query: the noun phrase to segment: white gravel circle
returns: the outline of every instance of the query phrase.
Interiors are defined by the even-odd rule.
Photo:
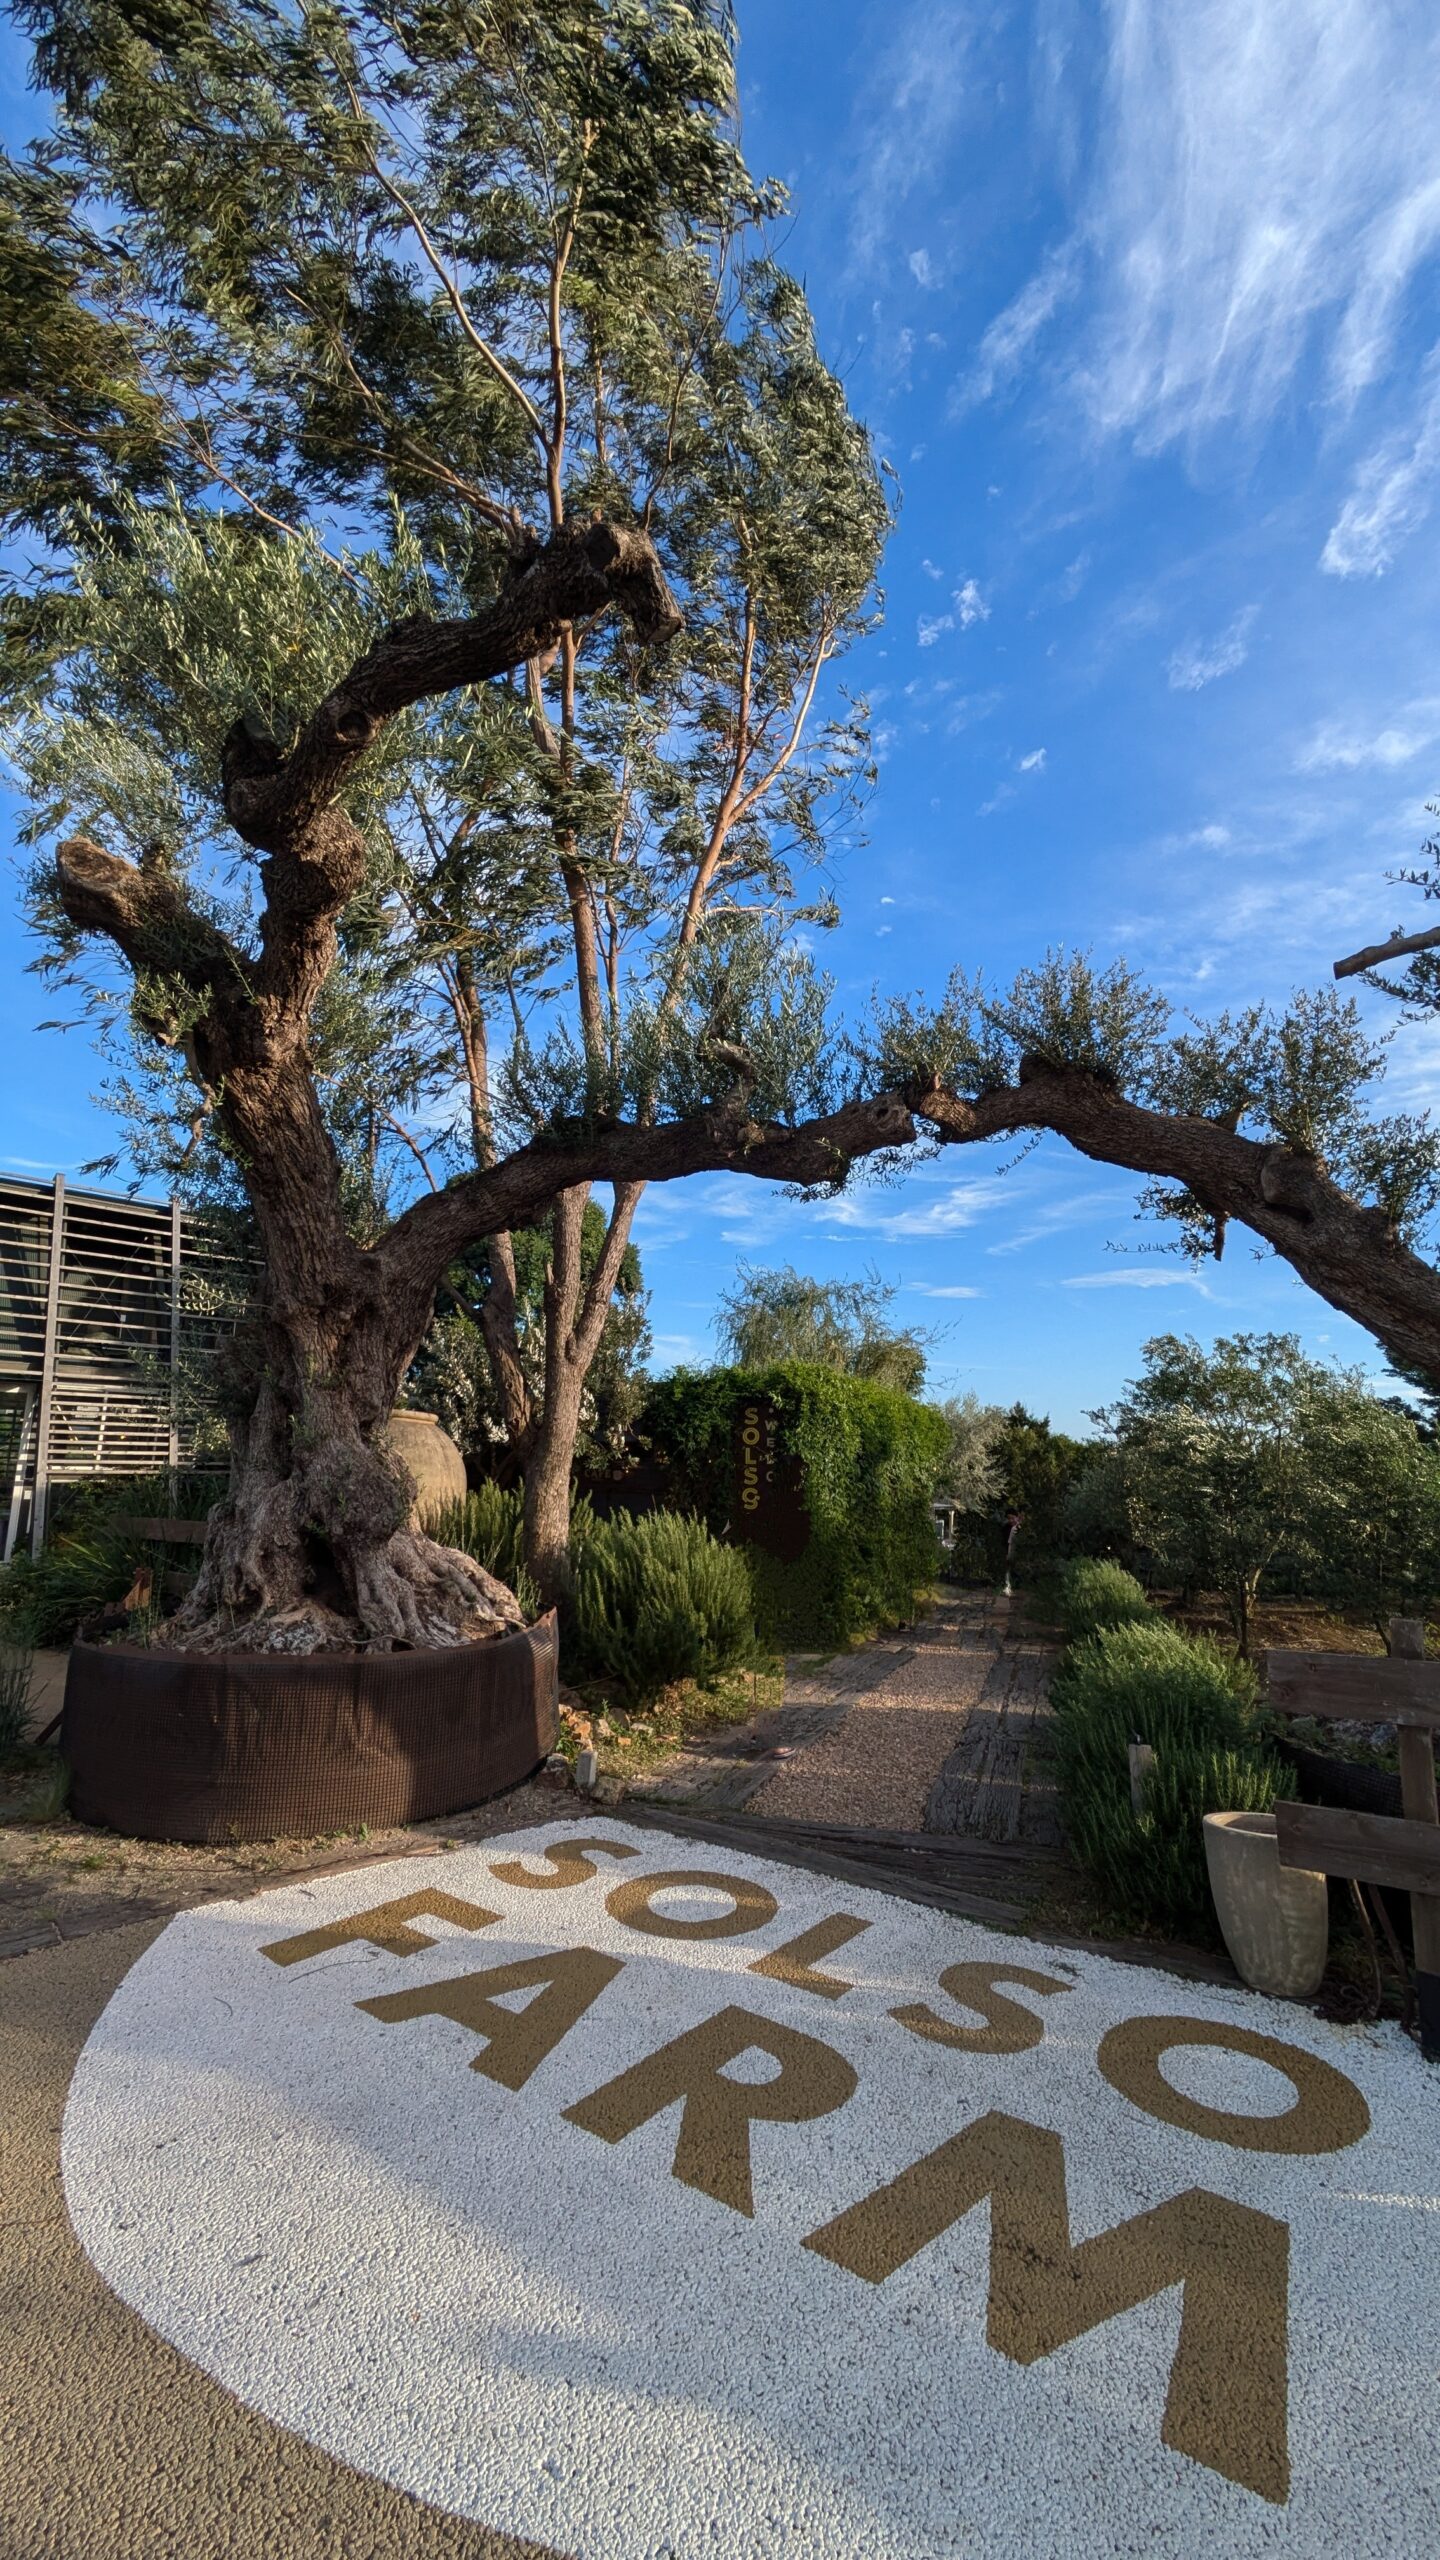
[[[1396,2030],[1327,2028],[1303,2010],[1017,1939],[819,1876],[602,1818],[582,1834],[632,1851],[567,1889],[532,1891],[493,1872],[577,1836],[566,1823],[182,1914],[119,1985],[77,2064],[64,2119],[63,2176],[71,2219],[87,2254],[121,2300],[241,2401],[341,2459],[430,2503],[587,2560],[1098,2560],[1133,2554],[1428,2560],[1435,2547],[1440,2345],[1440,2081]],[[1261,2495],[1161,2439],[1182,2296],[1175,2284],[1024,2365],[986,2342],[991,2212],[984,2201],[874,2283],[802,2245],[804,2238],[991,2111],[1060,2135],[1075,2246],[1196,2188],[1275,2218],[1289,2231],[1289,2497]],[[753,2218],[674,2175],[679,2103],[613,2141],[565,2120],[563,2110],[731,2005],[816,2040],[854,2066],[854,2095],[811,2121],[753,2124]],[[1258,2031],[1336,2066],[1363,2096],[1372,2121],[1360,2140],[1318,2156],[1245,2149],[1157,2120],[1101,2076],[1095,2050],[1118,2021],[1156,2015]],[[438,2014],[384,2022],[355,2003],[581,1946],[621,1960],[621,1969],[518,2090],[467,2067],[484,2048],[474,2029]],[[700,1940],[643,1933],[605,1907],[618,1884],[670,1869],[720,1871],[768,1887],[779,1912],[745,1934]],[[1026,1965],[1070,1986],[1063,1994],[1000,1986],[1044,2027],[1029,2050],[984,2054],[922,2039],[889,2014],[914,2002],[975,2028],[937,1982],[952,1964]],[[351,1941],[281,1966],[261,1948],[419,1890],[440,1891],[500,1915],[479,1932],[417,1918],[431,1945],[406,1955]],[[1163,2063],[1170,2088],[1205,2106],[1272,2119],[1292,2104],[1290,2083],[1252,2057],[1190,2043]],[[842,1912],[870,1924],[819,1966],[852,1986],[836,1999],[750,1968],[801,1932]],[[654,1909],[691,1920],[731,1908],[724,1896],[672,1896]],[[728,2076],[760,2081],[774,2064],[747,2054]]]

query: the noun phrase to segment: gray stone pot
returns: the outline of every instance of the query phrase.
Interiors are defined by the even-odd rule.
[[[465,1461],[458,1447],[440,1425],[434,1412],[397,1408],[378,1434],[380,1443],[404,1464],[416,1486],[416,1498],[411,1514],[411,1526],[425,1526],[446,1503],[464,1499],[467,1489]]]
[[[1328,1901],[1324,1874],[1280,1867],[1275,1815],[1262,1812],[1218,1812],[1203,1817],[1204,1844],[1212,1898],[1229,1953],[1247,1987],[1271,1996],[1294,1999],[1310,1998],[1319,1989],[1328,1951]]]

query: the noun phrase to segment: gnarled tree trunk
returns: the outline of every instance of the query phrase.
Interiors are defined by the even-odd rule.
[[[520,1617],[515,1599],[468,1558],[442,1548],[408,1524],[414,1487],[376,1441],[417,1344],[441,1263],[409,1250],[361,1252],[344,1228],[339,1166],[320,1108],[308,1052],[309,1019],[336,957],[338,917],[366,878],[366,844],[339,799],[360,758],[394,716],[423,698],[507,673],[558,648],[574,616],[619,607],[644,640],[670,637],[681,621],[650,540],[635,529],[590,523],[518,549],[512,578],[487,613],[463,622],[413,618],[384,633],[324,700],[288,749],[244,719],[228,732],[221,783],[226,816],[258,855],[264,901],[255,948],[232,943],[158,854],[135,865],[80,837],[57,849],[57,888],[73,925],[109,936],[130,963],[150,1027],[185,1046],[250,1194],[263,1262],[263,1372],[253,1410],[238,1435],[234,1481],[212,1524],[198,1586],[175,1624],[178,1638],[196,1647],[238,1642],[307,1650],[330,1643],[440,1645],[495,1631]]]

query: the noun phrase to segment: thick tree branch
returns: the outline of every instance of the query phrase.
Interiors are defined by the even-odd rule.
[[[1440,927],[1433,927],[1408,935],[1394,935],[1386,942],[1367,946],[1333,964],[1333,975],[1338,980],[1363,973],[1394,960],[1440,946]]]
[[[645,1188],[642,1183],[616,1184],[612,1213],[602,1247],[572,1329],[572,1349],[587,1372],[597,1352],[628,1245],[636,1211]]]
[[[839,1180],[852,1161],[911,1143],[916,1133],[911,1111],[899,1095],[887,1093],[843,1105],[836,1111],[794,1127],[756,1121],[739,1101],[716,1106],[682,1122],[652,1126],[630,1123],[544,1136],[485,1171],[470,1174],[411,1205],[368,1258],[377,1272],[381,1294],[394,1309],[397,1337],[418,1339],[427,1321],[437,1279],[447,1263],[482,1237],[536,1223],[561,1191],[591,1182],[642,1183],[704,1171],[738,1170],[771,1181],[814,1187]]]
[[[1316,1158],[1242,1136],[1212,1120],[1148,1110],[1088,1073],[1038,1068],[1022,1073],[1020,1084],[969,1100],[933,1088],[911,1087],[905,1099],[949,1143],[973,1143],[1030,1130],[1053,1130],[1090,1159],[1185,1185],[1215,1219],[1236,1219],[1274,1248],[1315,1292],[1370,1331],[1392,1357],[1440,1379],[1440,1273],[1407,1249],[1380,1208],[1362,1206],[1341,1189]]]
[[[360,759],[392,718],[422,699],[498,677],[556,647],[569,620],[617,605],[643,642],[664,642],[681,627],[681,616],[652,543],[635,528],[596,522],[564,530],[540,548],[484,614],[465,619],[410,618],[389,628],[320,703],[289,752],[249,721],[236,722],[226,738],[222,777],[225,811],[241,837],[268,857],[261,866],[265,898],[256,986],[299,1016],[309,1011],[333,958],[333,923],[364,877],[366,854],[361,833],[334,803]]]
[[[649,538],[632,527],[597,522],[561,533],[546,543],[483,615],[446,621],[414,616],[388,629],[321,703],[286,756],[239,723],[227,742],[224,806],[239,835],[263,852],[293,856],[326,813],[358,762],[389,720],[418,701],[500,676],[557,646],[564,623],[615,603],[644,642],[664,642],[680,630],[682,618]]]
[[[136,974],[175,981],[201,997],[247,994],[247,963],[223,931],[191,905],[182,882],[152,862],[136,864],[79,835],[62,840],[56,850],[56,872],[61,904],[70,923],[80,932],[102,934],[115,944]]]

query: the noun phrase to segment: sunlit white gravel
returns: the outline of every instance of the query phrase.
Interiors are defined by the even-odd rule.
[[[425,1864],[422,1884],[499,1915],[481,1931],[416,1918],[430,1945],[405,1955],[355,1940],[282,1965],[261,1948],[418,1890],[412,1861],[182,1914],[133,1968],[95,2027],[73,2078],[62,2141],[66,2200],[81,2243],[114,2292],[195,2363],[271,2420],[426,2501],[587,2560],[1077,2560],[1133,2554],[1428,2560],[1435,2551],[1440,2345],[1440,2082],[1395,2029],[1330,2029],[1305,2011],[1015,1939],[873,1892],[601,1817],[584,1834],[632,1851],[564,1889],[531,1890],[494,1872],[576,1836],[567,1823],[480,1843]],[[986,2341],[991,2218],[984,2200],[874,2283],[800,2245],[807,2236],[990,2111],[1060,2135],[1075,2245],[1197,2188],[1289,2226],[1289,2495],[1259,2494],[1161,2435],[1182,2310],[1177,2284],[1024,2365]],[[611,2141],[562,2113],[679,2035],[732,2006],[818,2041],[854,2067],[854,2094],[813,2120],[752,2125],[753,2217],[674,2175],[680,2102]],[[1333,2065],[1365,2100],[1370,2129],[1319,2155],[1247,2148],[1160,2120],[1101,2076],[1096,2046],[1120,2020],[1159,2016],[1263,2033]],[[469,2067],[486,2048],[474,2028],[437,2014],[382,2021],[356,2003],[583,1946],[623,1965],[518,2090]],[[719,1871],[767,1887],[779,1911],[745,1934],[694,1940],[643,1933],[606,1908],[618,1884],[666,1869]],[[985,2054],[921,2038],[889,2013],[918,2002],[965,2029],[981,2022],[937,1987],[954,1964],[1025,1965],[1069,1986],[1063,1993],[1000,1985],[1044,2030],[1027,2050]],[[1290,2081],[1251,2056],[1195,2042],[1167,2054],[1163,2075],[1183,2101],[1277,2122],[1295,2098]],[[869,1925],[819,1965],[851,1986],[839,1998],[752,1969],[758,1958],[842,1912]],[[728,1913],[731,1897],[692,1890],[655,1900],[662,1919]],[[776,2064],[754,2052],[728,2066],[734,2080],[769,2078]],[[519,2011],[544,1988],[503,1995]]]

